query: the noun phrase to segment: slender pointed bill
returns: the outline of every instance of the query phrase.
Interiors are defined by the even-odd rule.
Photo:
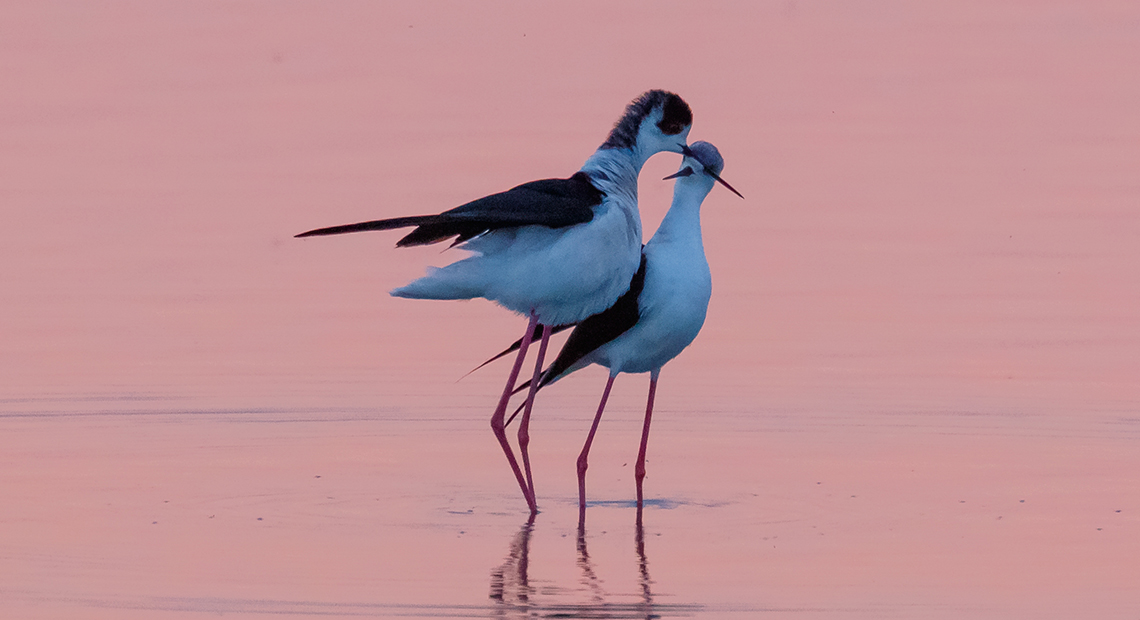
[[[712,177],[718,182],[725,186],[728,189],[741,198],[744,199],[743,195],[741,194],[719,176],[706,168],[706,173]]]
[[[676,173],[663,178],[662,180],[668,180],[677,178],[690,176],[694,173],[691,167],[686,167]]]
[[[704,172],[713,178],[735,194],[743,199],[743,195],[725,181],[717,174],[705,167]],[[663,178],[662,180],[668,180],[692,175],[694,172],[691,167],[687,166],[676,173]],[[685,146],[686,156],[692,157],[692,151]]]

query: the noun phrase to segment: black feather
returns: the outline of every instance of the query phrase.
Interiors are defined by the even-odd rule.
[[[461,243],[490,230],[531,225],[559,228],[589,222],[593,217],[593,208],[600,204],[605,194],[592,184],[587,173],[579,172],[567,179],[546,179],[523,184],[504,192],[484,197],[436,215],[393,218],[313,230],[296,236],[303,237],[376,230],[385,230],[414,226],[418,227],[396,243],[398,247],[431,244],[455,237]]]
[[[296,239],[312,236],[320,236],[341,234],[366,231],[387,230],[422,225],[439,216],[410,216],[342,225],[312,230],[296,235]]]
[[[521,346],[522,339],[520,338],[507,348],[481,364],[470,372],[473,372],[519,349]],[[551,335],[559,333],[576,325],[574,322],[569,324],[555,326],[551,328]],[[536,326],[532,336],[532,340],[539,340],[542,336],[543,326],[540,324]]]

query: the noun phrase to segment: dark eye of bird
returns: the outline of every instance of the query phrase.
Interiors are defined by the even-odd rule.
[[[681,132],[684,128],[684,124],[678,120],[672,119],[664,119],[657,124],[659,128],[665,135],[675,135]]]

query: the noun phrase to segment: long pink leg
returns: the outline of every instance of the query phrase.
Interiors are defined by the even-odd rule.
[[[518,440],[528,489],[530,496],[535,502],[531,505],[532,512],[536,510],[536,496],[534,488],[528,450],[529,442],[529,426],[530,416],[541,376],[543,363],[551,331],[550,327],[544,325],[536,362],[518,432]]]
[[[646,474],[645,467],[645,459],[653,406],[659,369],[651,373],[645,418],[638,457],[635,469],[635,478],[638,515],[640,515],[643,505],[643,494],[642,485]]]
[[[516,360],[499,403],[491,419],[491,427],[503,450],[532,513],[536,511],[534,500],[530,493],[525,480],[506,437],[505,428],[505,412],[523,363],[526,352],[531,340],[538,320],[536,316],[532,313],[527,329],[522,338]]]
[[[588,466],[588,454],[614,381],[617,374],[611,374],[608,379],[601,400],[586,441],[577,461],[577,467],[579,490],[580,523],[584,523],[586,503],[585,496],[585,477]]]

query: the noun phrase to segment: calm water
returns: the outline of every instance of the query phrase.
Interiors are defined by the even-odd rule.
[[[1121,617],[1140,615],[1140,236],[1139,12],[1131,3],[957,3],[937,10],[909,5],[775,2],[639,7],[439,6],[350,4],[328,6],[34,5],[0,7],[0,197],[6,238],[0,249],[0,616],[25,618],[363,617],[898,618]],[[650,447],[647,509],[639,526],[630,500],[646,377],[620,378],[592,455],[587,523],[578,526],[574,462],[605,379],[603,370],[586,370],[544,392],[531,433],[541,515],[532,523],[486,423],[507,368],[500,364],[458,379],[519,335],[524,322],[483,302],[436,303],[391,299],[385,291],[453,258],[434,247],[395,251],[391,234],[296,241],[291,235],[318,226],[441,210],[530,179],[571,174],[601,141],[627,101],[648,88],[672,88],[694,107],[693,138],[715,142],[727,160],[725,176],[748,200],[715,190],[702,211],[715,295],[699,340],[663,372]],[[677,160],[663,154],[646,165],[640,195],[648,235],[665,213]]]

